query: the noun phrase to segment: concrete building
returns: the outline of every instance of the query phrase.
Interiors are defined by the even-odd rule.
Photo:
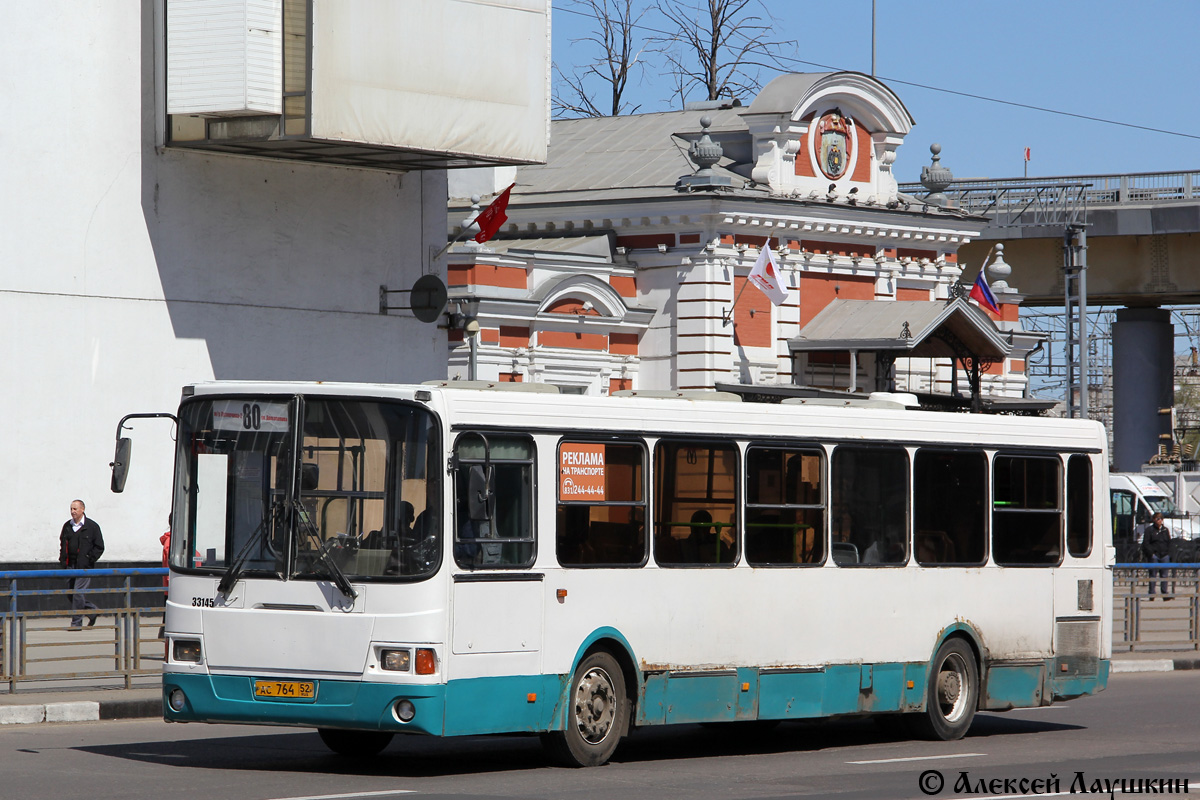
[[[338,0],[142,0],[50,0],[6,5],[0,47],[5,126],[0,134],[0,314],[4,345],[2,412],[11,423],[0,471],[0,563],[54,563],[70,500],[81,497],[106,534],[106,562],[156,560],[170,505],[173,434],[169,420],[132,422],[133,467],[124,495],[109,494],[109,468],[117,422],[129,412],[174,411],[184,384],[216,378],[417,381],[446,376],[445,333],[405,312],[380,313],[380,287],[407,289],[424,273],[445,274],[429,256],[446,241],[446,167],[529,163],[545,158],[549,110],[549,3],[545,2]],[[489,125],[477,126],[464,107],[486,116]]]
[[[747,106],[710,104],[668,113],[556,121],[545,165],[459,173],[451,177],[453,234],[464,236],[477,209],[465,204],[472,194],[488,199],[515,181],[506,226],[483,247],[470,242],[451,249],[448,281],[460,312],[450,318],[450,377],[552,383],[567,391],[601,394],[619,390],[709,390],[730,385],[865,393],[881,388],[915,392],[950,405],[974,383],[988,399],[1027,405],[1023,357],[1041,340],[1016,322],[1020,296],[1006,285],[1007,268],[999,258],[993,273],[1000,313],[985,312],[955,294],[974,279],[980,265],[960,265],[956,252],[982,230],[985,219],[898,192],[892,166],[913,121],[899,97],[880,82],[856,72],[781,75]],[[789,292],[781,306],[745,282],[768,241]],[[462,321],[474,317],[479,336],[464,336]],[[940,178],[937,153],[930,171]]]

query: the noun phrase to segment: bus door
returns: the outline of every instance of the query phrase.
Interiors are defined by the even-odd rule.
[[[452,457],[454,492],[454,558],[457,569],[453,577],[452,616],[452,650],[454,657],[476,663],[464,670],[471,675],[538,675],[543,631],[544,574],[530,571],[535,555],[534,520],[534,443],[529,437],[468,431],[458,436]],[[454,696],[448,696],[447,733],[490,732],[487,718],[498,719],[497,715],[453,714]],[[527,703],[525,694],[520,694],[520,703]]]
[[[1111,573],[1098,567],[1108,562],[1107,542],[1103,536],[1105,519],[1095,516],[1094,490],[1100,485],[1093,479],[1094,466],[1090,455],[1078,453],[1066,456],[1063,550],[1055,578],[1055,600],[1054,661],[1048,689],[1057,697],[1068,697],[1081,692],[1080,687],[1100,679],[1100,660],[1104,653],[1104,641],[1109,634],[1104,630],[1105,606],[1111,607]]]

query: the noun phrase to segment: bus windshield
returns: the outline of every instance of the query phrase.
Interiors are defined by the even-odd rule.
[[[431,576],[440,565],[440,473],[436,466],[439,436],[433,415],[421,408],[397,403],[297,397],[241,397],[234,399],[198,399],[183,405],[180,415],[171,559],[174,568],[226,573],[228,579],[243,575],[284,579],[409,579]]]

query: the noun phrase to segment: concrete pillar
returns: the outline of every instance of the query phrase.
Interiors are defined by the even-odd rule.
[[[1173,407],[1174,365],[1174,336],[1169,311],[1155,308],[1126,308],[1118,310],[1112,330],[1113,344],[1113,468],[1119,472],[1135,472],[1157,452],[1160,442],[1170,444],[1170,439],[1160,439],[1160,434],[1171,434],[1171,414],[1160,414],[1160,410]]]

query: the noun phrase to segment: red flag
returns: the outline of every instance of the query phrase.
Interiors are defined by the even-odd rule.
[[[1031,160],[1031,151],[1029,147],[1024,148],[1024,160],[1027,162]]]
[[[478,215],[475,221],[481,230],[473,237],[477,243],[483,244],[495,235],[507,220],[506,209],[509,201],[511,189],[516,185],[513,183],[494,199],[491,204]]]

